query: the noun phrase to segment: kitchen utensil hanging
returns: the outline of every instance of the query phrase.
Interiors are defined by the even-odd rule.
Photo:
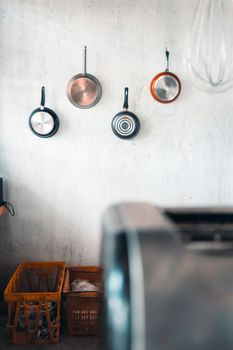
[[[137,116],[133,113],[129,111],[128,110],[128,88],[127,86],[124,90],[124,98],[123,111],[122,111],[115,115],[112,121],[112,130],[116,136],[122,139],[129,139],[135,137],[138,133],[140,129],[140,122]]]
[[[233,47],[232,43],[233,21],[233,4],[232,0],[199,0],[199,2],[193,21],[192,27],[186,39],[184,61],[186,67],[195,86],[201,90],[208,93],[223,92],[233,87]]]
[[[180,94],[181,92],[181,83],[178,77],[174,74],[169,71],[169,52],[167,48],[165,52],[166,60],[166,67],[165,71],[160,73],[155,76],[151,82],[150,89],[152,95],[154,99],[161,103],[170,103],[176,100]]]
[[[86,64],[87,48],[85,45],[83,55],[83,72],[72,77],[68,83],[67,88],[67,96],[71,103],[75,106],[79,108],[86,109],[90,108],[96,105],[99,101],[102,95],[102,88],[100,83],[98,79],[92,75],[87,73]]]
[[[41,87],[41,102],[40,107],[34,110],[31,114],[29,118],[29,126],[32,132],[39,137],[46,138],[51,137],[58,131],[59,125],[59,121],[58,117],[55,112],[47,107],[45,107],[45,87]]]

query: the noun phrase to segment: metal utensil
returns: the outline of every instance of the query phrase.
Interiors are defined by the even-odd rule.
[[[133,113],[129,111],[128,110],[128,88],[127,86],[124,90],[124,98],[123,111],[122,111],[115,115],[112,121],[112,130],[116,136],[123,139],[127,139],[135,137],[138,133],[140,129],[140,122],[137,116]]]
[[[68,83],[67,88],[67,96],[71,103],[75,106],[79,108],[86,109],[92,107],[98,103],[102,95],[102,88],[100,83],[98,79],[91,74],[87,73],[86,66],[87,47],[84,45],[83,60],[83,73],[78,74],[72,77]]]
[[[40,107],[34,110],[31,114],[29,118],[29,126],[32,132],[36,135],[43,138],[47,138],[53,136],[57,131],[59,127],[59,121],[58,117],[54,111],[46,107],[45,106],[45,87],[41,87],[41,102]]]
[[[167,48],[165,52],[166,58],[166,67],[165,71],[158,74],[154,77],[151,83],[150,88],[151,93],[154,99],[162,103],[168,103],[172,102],[177,99],[181,92],[181,83],[178,77],[174,74],[170,72],[169,71],[169,52]]]

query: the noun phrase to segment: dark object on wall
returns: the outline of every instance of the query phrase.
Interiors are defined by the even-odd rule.
[[[46,107],[45,106],[45,87],[41,87],[41,103],[40,107],[34,110],[31,114],[29,118],[29,126],[32,132],[36,135],[42,138],[48,138],[53,136],[58,131],[59,127],[59,121],[58,117],[54,111]]]
[[[2,206],[4,204],[3,199],[3,178],[0,178],[0,206]]]
[[[100,83],[98,79],[91,74],[87,73],[86,66],[86,56],[87,48],[85,45],[84,49],[83,66],[83,73],[78,74],[72,77],[68,83],[67,88],[67,96],[71,103],[75,106],[82,109],[87,109],[92,107],[96,105],[99,101],[102,95],[102,88]]]
[[[154,77],[151,83],[150,88],[151,93],[154,99],[161,103],[168,103],[172,102],[177,99],[181,92],[181,83],[178,77],[174,74],[170,72],[169,71],[169,52],[167,48],[166,51],[166,67],[165,71],[158,74]]]
[[[102,289],[102,269],[97,266],[80,266],[78,267],[69,267],[66,271],[63,290],[63,293],[65,297],[66,313],[67,328],[69,336],[90,335],[95,335],[100,331],[102,318],[101,313],[102,300],[103,296]],[[76,279],[87,281],[98,287],[99,291],[97,292],[93,291],[91,292],[86,291],[80,292],[72,291],[71,284]]]
[[[183,208],[175,209],[160,209],[148,204],[133,203],[114,206],[107,211],[104,218],[102,248],[102,264],[104,268],[105,312],[106,345],[105,350],[146,350],[163,349],[186,350],[218,349],[233,350],[232,318],[233,310],[233,280],[232,276],[233,264],[233,208],[225,209],[217,208],[187,209]]]
[[[3,196],[3,178],[0,178],[0,216],[4,214],[6,211],[6,209],[10,212],[11,216],[15,216],[15,211],[13,206],[10,202],[4,201]]]
[[[133,113],[129,111],[128,110],[128,88],[127,86],[124,90],[124,98],[123,111],[120,112],[114,116],[111,126],[112,126],[112,130],[116,136],[122,139],[129,139],[135,137],[138,133],[140,129],[140,122],[137,116]]]

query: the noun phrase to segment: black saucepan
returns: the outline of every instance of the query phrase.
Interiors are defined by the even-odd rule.
[[[140,129],[140,122],[137,116],[133,113],[129,111],[128,110],[128,88],[127,86],[124,90],[124,98],[123,111],[122,111],[115,115],[112,121],[112,130],[116,136],[122,139],[129,139],[135,137],[138,133]]]
[[[53,136],[58,130],[59,126],[59,121],[58,117],[54,111],[46,107],[45,106],[45,87],[41,87],[41,103],[40,107],[34,110],[31,114],[29,118],[29,126],[32,132],[39,137],[46,138]]]

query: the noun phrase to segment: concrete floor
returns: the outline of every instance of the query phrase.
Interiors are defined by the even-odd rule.
[[[61,335],[60,343],[55,345],[22,345],[17,347],[19,349],[26,350],[46,350],[50,349],[55,350],[74,350],[78,349],[83,350],[91,350],[104,349],[100,346],[98,337],[94,336],[80,337],[68,337],[65,335]],[[16,346],[8,345],[7,333],[5,325],[6,325],[6,316],[0,316],[0,350],[7,350],[11,349],[11,350],[16,348]]]

